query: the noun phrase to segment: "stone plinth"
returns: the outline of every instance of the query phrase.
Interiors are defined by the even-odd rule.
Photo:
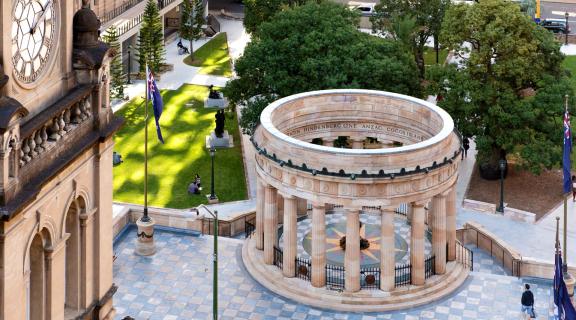
[[[211,98],[207,98],[204,102],[204,107],[207,108],[211,108],[222,109],[226,108],[226,101],[224,98],[216,99]]]
[[[219,203],[219,200],[217,196],[215,195],[214,194],[214,198],[210,198],[210,195],[206,195],[207,200],[209,204],[215,204]]]
[[[206,148],[210,148],[212,146],[216,148],[230,148],[234,146],[233,141],[233,137],[228,134],[227,130],[224,130],[224,131],[221,138],[217,137],[213,130],[210,135],[206,137]]]
[[[155,253],[154,234],[154,228],[155,222],[151,217],[149,221],[145,222],[140,219],[137,220],[137,238],[136,249],[135,253],[138,255],[145,256],[153,255]]]

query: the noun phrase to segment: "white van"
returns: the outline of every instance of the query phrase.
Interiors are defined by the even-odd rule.
[[[376,3],[371,3],[359,2],[351,1],[349,2],[348,3],[348,7],[351,9],[355,10],[359,10],[363,17],[364,16],[369,16],[373,15],[375,11],[375,7]]]

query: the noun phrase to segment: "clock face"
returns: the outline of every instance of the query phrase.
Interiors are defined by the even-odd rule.
[[[14,4],[12,28],[11,32],[12,46],[12,61],[17,78],[24,83],[32,83],[39,77],[48,62],[56,37],[55,33],[57,20],[57,14],[55,7],[54,0],[15,0]]]

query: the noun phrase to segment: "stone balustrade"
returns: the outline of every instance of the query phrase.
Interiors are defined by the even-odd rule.
[[[32,162],[36,159],[41,159],[43,154],[52,149],[58,141],[73,131],[92,117],[91,105],[89,96],[87,96],[65,109],[53,115],[50,119],[31,131],[30,135],[23,137],[20,150],[20,155],[19,166],[21,168]]]

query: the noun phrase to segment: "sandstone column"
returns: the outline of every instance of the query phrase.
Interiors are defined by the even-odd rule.
[[[381,217],[381,224],[380,261],[380,286],[382,291],[392,291],[395,286],[395,253],[394,230],[394,210],[387,208],[382,210]]]
[[[295,277],[295,262],[297,251],[297,226],[296,211],[297,207],[296,198],[290,195],[283,195],[284,203],[284,217],[283,215],[284,223],[284,237],[283,260],[283,274],[287,277]]]
[[[435,257],[435,274],[444,274],[446,270],[446,194],[440,194],[433,197],[431,221],[432,233],[432,253]]]
[[[328,138],[322,138],[323,146],[332,147],[334,146],[334,143],[335,139],[330,137],[326,137]]]
[[[412,203],[412,213],[410,253],[411,269],[411,281],[413,285],[423,285],[425,282],[425,268],[424,235],[425,230],[424,219],[425,212],[424,211],[424,203]]]
[[[326,254],[325,249],[326,243],[325,220],[325,209],[323,203],[314,203],[312,211],[312,252],[311,263],[312,267],[311,280],[312,286],[317,287],[321,287],[325,286],[326,282],[325,265],[326,267]]]
[[[407,206],[407,221],[411,223],[412,217],[413,208],[412,203],[408,203]]]
[[[454,261],[456,258],[456,189],[454,185],[450,190],[446,198],[446,238],[448,245],[448,249],[447,256],[449,261]]]
[[[353,138],[351,139],[352,143],[352,149],[363,149],[364,147],[364,140],[366,139],[358,138]]]
[[[276,243],[277,239],[277,190],[269,185],[265,187],[265,200],[264,223],[264,262],[269,265],[273,265],[274,255],[274,247]]]
[[[265,187],[263,183],[260,178],[257,178],[257,182],[256,213],[255,238],[256,244],[256,248],[260,250],[264,250],[264,215],[265,193]]]
[[[345,258],[345,290],[351,292],[355,292],[360,290],[360,253],[359,210],[355,208],[353,209],[347,209],[345,214],[346,218],[346,235]]]
[[[299,216],[302,215],[307,215],[307,199],[297,198],[297,213]]]

